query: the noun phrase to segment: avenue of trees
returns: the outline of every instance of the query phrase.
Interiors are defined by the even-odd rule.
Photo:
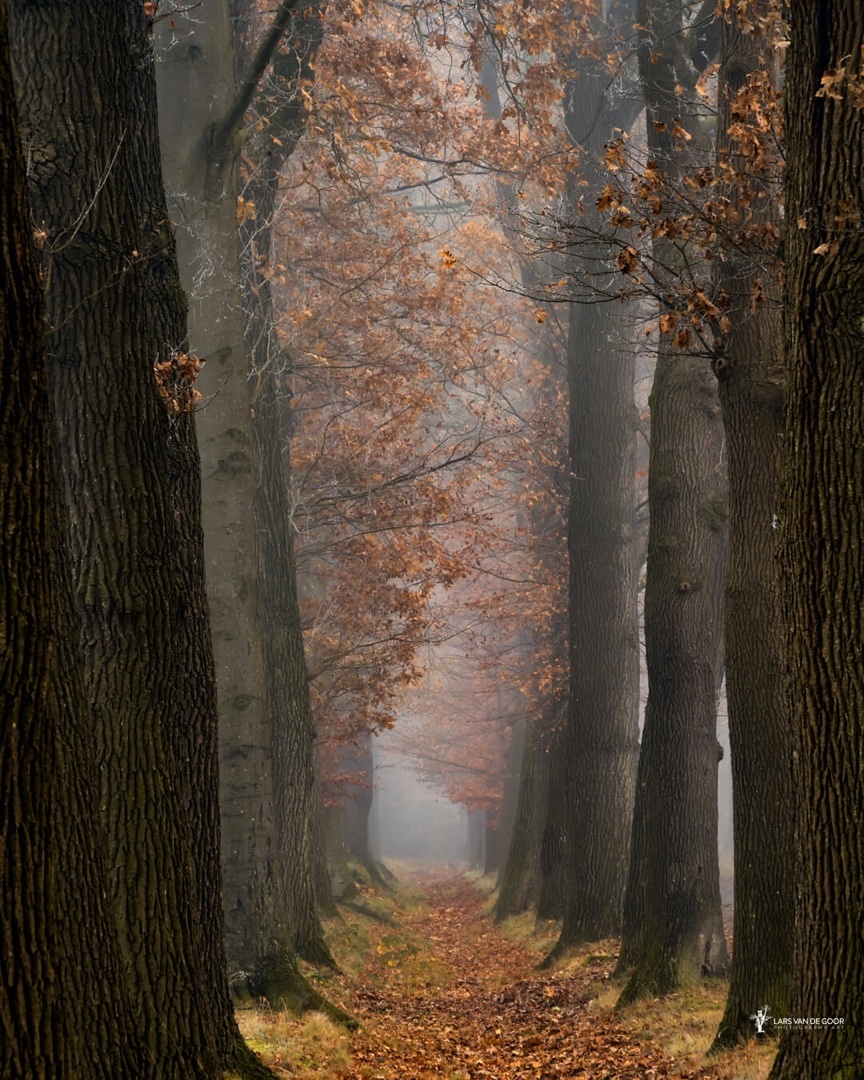
[[[473,860],[498,877],[496,920],[530,910],[562,926],[548,964],[582,943],[619,938],[620,1005],[726,976],[729,999],[712,1049],[730,1049],[754,1035],[752,1015],[843,1018],[843,1025],[781,1035],[772,1078],[815,1080],[864,1076],[864,549],[864,28],[856,2],[664,0],[475,0],[471,5],[160,0],[0,0],[0,481],[4,490],[0,774],[0,1078],[270,1076],[239,1037],[233,1006],[256,998],[354,1023],[303,979],[297,960],[335,967],[323,925],[351,874],[389,881],[369,842],[375,734],[394,728],[424,778],[468,809]],[[718,700],[727,699],[734,801],[734,949],[725,941],[717,844]]]

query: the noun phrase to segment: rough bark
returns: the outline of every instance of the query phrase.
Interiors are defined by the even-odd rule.
[[[864,658],[860,647],[864,634],[864,519],[864,234],[864,126],[859,69],[864,37],[859,3],[852,0],[816,5],[794,0],[790,13],[792,44],[787,62],[786,103],[787,160],[786,339],[788,366],[785,491],[781,528],[786,583],[795,743],[796,850],[798,855],[795,968],[790,1014],[798,1018],[842,1018],[842,1025],[810,1024],[811,1030],[783,1032],[771,1080],[849,1080],[864,1075],[864,852],[861,825],[864,814]]]
[[[634,353],[625,345],[621,326],[626,310],[622,305],[588,301],[571,306],[568,342],[570,497],[568,521],[569,576],[569,714],[560,745],[567,769],[564,781],[566,892],[561,935],[553,956],[580,942],[600,939],[620,932],[629,843],[638,737],[638,645],[636,597],[634,460],[635,456]],[[614,127],[629,125],[637,110],[629,95],[617,95],[600,66],[586,60],[567,95],[566,125],[572,140],[584,150],[581,168],[590,188],[600,190],[602,146]],[[586,273],[599,288],[610,287],[614,274],[598,214],[589,207],[579,226],[595,233],[577,246],[570,268],[574,281],[584,281]],[[614,36],[622,18],[629,18],[627,5],[614,5],[605,31]]]
[[[323,32],[317,6],[304,5],[287,26],[285,46],[274,57],[271,80],[278,90],[274,101],[261,103],[267,119],[266,129],[251,144],[252,172],[242,196],[255,207],[254,215],[241,224],[243,303],[252,406],[253,464],[258,532],[260,616],[264,627],[264,661],[274,756],[273,760],[281,852],[287,871],[288,918],[294,951],[311,963],[334,965],[317,910],[313,878],[315,779],[315,741],[298,598],[291,484],[290,427],[286,420],[290,395],[291,360],[278,345],[269,276],[272,261],[272,236],[281,169],[301,138],[306,122],[306,108],[300,85],[311,77],[311,64]],[[254,55],[244,56],[244,69],[254,63]]]
[[[0,278],[0,477],[5,495],[0,513],[4,544],[1,639],[3,650],[0,690],[3,710],[0,732],[0,847],[3,977],[0,987],[0,1072],[4,1075],[67,1076],[80,1066],[80,1046],[72,1039],[67,1014],[58,977],[62,965],[57,888],[58,856],[50,836],[53,813],[52,785],[61,720],[51,700],[52,625],[58,604],[46,554],[57,538],[52,535],[48,405],[41,320],[41,290],[33,250],[8,46],[6,9],[4,0],[0,4],[0,255],[2,259]],[[80,682],[79,710],[84,711],[83,687]]]
[[[118,961],[117,930],[105,901],[107,875],[104,828],[91,794],[97,782],[94,744],[88,715],[77,629],[74,618],[59,476],[53,454],[42,319],[43,297],[35,258],[8,45],[6,0],[0,3],[0,444],[0,484],[4,493],[0,517],[4,546],[0,623],[3,662],[0,674],[0,914],[3,977],[0,992],[0,1076],[56,1079],[144,1074],[130,996]]]
[[[652,393],[649,486],[650,521],[644,619],[649,690],[640,754],[622,955],[635,959],[635,968],[618,1002],[623,1005],[641,996],[667,993],[726,969],[727,957],[720,898],[717,844],[717,765],[716,710],[722,663],[723,563],[725,556],[726,487],[722,424],[715,380],[705,357],[677,345],[669,333],[661,338]],[[672,139],[673,120],[681,113],[676,86],[689,84],[683,53],[681,0],[641,0],[640,67],[646,103],[649,157],[665,172],[667,193],[672,193],[692,159]],[[671,238],[660,236],[653,239],[653,263],[661,296],[674,292],[674,273],[684,271],[687,255]],[[699,144],[698,116],[682,117],[695,146]]]
[[[714,262],[715,292],[728,296],[730,329],[716,337],[714,366],[725,428],[729,476],[729,524],[725,614],[725,667],[733,788],[735,892],[733,950],[729,996],[713,1047],[730,1046],[753,1036],[753,1011],[767,1004],[775,1017],[788,1014],[794,923],[792,803],[791,716],[786,687],[786,635],[777,545],[781,487],[783,412],[783,332],[780,284],[765,262],[731,242]],[[774,63],[769,41],[760,33],[744,33],[736,17],[720,19],[718,159],[749,175],[756,194],[750,201],[757,225],[778,224],[778,205],[773,183],[758,181],[727,134],[733,122],[731,103],[750,75]],[[742,211],[739,188],[734,185],[724,192],[735,210]],[[767,302],[754,309],[751,295],[759,285]],[[769,1023],[764,1032],[778,1034]]]
[[[112,869],[108,890],[121,935],[121,951],[147,1043],[147,1076],[218,1076],[233,1026],[217,958],[205,979],[202,956],[219,957],[219,939],[209,938],[201,917],[191,855],[218,840],[212,831],[193,837],[190,814],[191,772],[186,766],[186,624],[180,612],[181,563],[170,478],[177,459],[169,451],[173,423],[156,387],[155,362],[175,369],[185,336],[185,314],[162,189],[148,25],[141,7],[131,4],[16,3],[13,22],[20,96],[31,165],[29,171],[34,218],[39,223],[47,301],[49,372],[67,500],[76,607],[84,651],[86,690],[100,755],[99,801],[105,812]],[[214,818],[202,792],[197,825]],[[99,105],[105,95],[113,102],[109,111]]]

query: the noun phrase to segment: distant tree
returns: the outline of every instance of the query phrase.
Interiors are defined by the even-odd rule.
[[[309,962],[334,966],[317,909],[313,880],[316,817],[317,758],[298,590],[292,476],[288,379],[292,359],[279,341],[270,277],[274,261],[273,240],[281,172],[305,131],[308,114],[307,98],[323,28],[319,5],[310,2],[295,12],[273,57],[266,92],[251,106],[246,122],[253,131],[244,148],[240,203],[247,210],[238,214],[244,316],[251,405],[252,454],[258,540],[258,583],[263,634],[266,687],[274,755],[273,765],[281,851],[287,877],[288,921],[295,951]],[[247,70],[254,66],[259,34],[255,8],[251,4],[246,31],[240,38],[241,65]],[[263,33],[271,28],[265,20]]]
[[[788,11],[791,42],[786,70],[785,103],[787,162],[785,331],[788,366],[785,448],[785,495],[780,521],[788,610],[791,697],[794,707],[795,764],[794,795],[797,858],[796,956],[790,1010],[793,1017],[841,1019],[840,1025],[814,1024],[808,1032],[784,1031],[771,1075],[774,1080],[834,1080],[864,1075],[864,866],[861,825],[864,814],[864,657],[862,653],[864,598],[864,520],[864,231],[864,78],[861,66],[864,32],[859,3],[852,0],[817,5],[793,0]]]

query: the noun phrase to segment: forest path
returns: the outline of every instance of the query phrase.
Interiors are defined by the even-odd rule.
[[[609,978],[615,961],[610,949],[584,955],[581,962],[562,971],[537,972],[538,952],[504,935],[484,912],[489,900],[464,877],[418,879],[415,883],[425,896],[422,902],[396,910],[393,925],[373,924],[365,966],[353,979],[344,1003],[360,1022],[360,1030],[350,1037],[350,1065],[338,1074],[356,1080],[591,1080],[678,1077],[718,1077],[722,1074],[700,1063],[701,1053],[667,1053],[640,1023],[623,1022],[609,1011],[615,992]]]

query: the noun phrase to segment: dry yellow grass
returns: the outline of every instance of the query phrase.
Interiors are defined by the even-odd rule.
[[[309,1013],[301,1017],[262,1008],[241,1011],[238,1015],[239,1026],[246,1041],[266,1065],[279,1074],[295,1076],[312,1076],[327,1080],[337,1080],[347,1074],[352,1066],[348,1032],[321,1013]]]

